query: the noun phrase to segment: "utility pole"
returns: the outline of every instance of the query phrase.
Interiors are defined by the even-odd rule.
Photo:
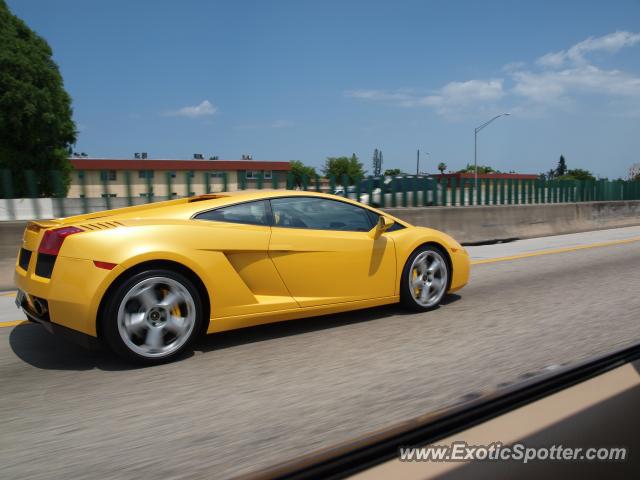
[[[416,176],[420,175],[419,174],[420,156],[420,151],[418,148],[417,153],[417,157],[416,172]]]

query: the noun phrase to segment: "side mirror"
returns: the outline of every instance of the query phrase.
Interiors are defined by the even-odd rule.
[[[378,221],[376,225],[370,232],[371,237],[374,239],[378,238],[392,226],[395,222],[390,218],[383,215],[379,215]]]

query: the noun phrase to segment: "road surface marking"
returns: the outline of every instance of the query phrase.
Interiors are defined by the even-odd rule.
[[[560,248],[519,254],[511,256],[493,258],[489,259],[476,260],[472,260],[470,264],[475,265],[491,263],[514,260],[531,257],[545,255],[563,253],[587,249],[631,243],[640,241],[640,236],[626,239],[600,242],[591,244]]]
[[[17,321],[0,322],[0,328],[7,327],[11,327],[30,323],[26,320],[15,320]]]
[[[16,291],[11,291],[13,292],[6,292],[0,293],[0,296],[7,296],[12,297],[16,296]]]

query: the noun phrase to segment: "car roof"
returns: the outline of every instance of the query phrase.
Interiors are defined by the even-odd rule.
[[[233,197],[234,200],[247,200],[262,199],[278,197],[303,196],[313,196],[330,198],[335,199],[346,199],[343,197],[315,191],[271,189],[248,189],[246,190],[241,190],[208,194],[192,197],[195,199],[201,198],[205,199],[210,198],[216,198]]]

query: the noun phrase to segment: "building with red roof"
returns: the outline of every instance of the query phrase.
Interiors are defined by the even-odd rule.
[[[255,188],[261,180],[265,187],[276,186],[280,189],[286,185],[286,177],[291,168],[290,161],[242,160],[166,159],[151,159],[145,158],[123,159],[72,157],[70,161],[74,169],[68,194],[70,198],[87,197],[145,197],[151,192],[154,197],[174,197],[195,195],[225,190],[237,190],[242,184],[247,188]]]

